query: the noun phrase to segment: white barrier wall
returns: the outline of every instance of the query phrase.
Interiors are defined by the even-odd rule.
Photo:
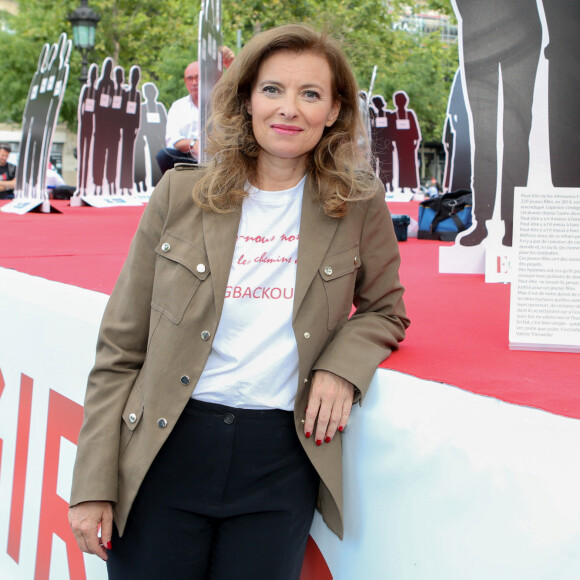
[[[346,536],[342,543],[334,537],[317,515],[311,532],[334,578],[338,580],[516,580],[577,580],[580,576],[580,463],[578,459],[580,421],[506,403],[380,368],[362,408],[355,408],[345,435]],[[67,510],[76,438],[82,419],[82,404],[86,376],[93,362],[96,334],[107,296],[0,268],[0,579],[5,580],[105,580],[105,565],[95,557],[81,555],[68,528]],[[315,580],[329,580],[323,574]]]
[[[580,421],[480,396],[440,383],[425,381],[397,372],[379,369],[362,407],[355,410],[345,433],[345,456],[346,535],[342,543],[331,534],[317,514],[311,532],[335,580],[557,580],[579,580],[580,574],[580,462],[577,457],[580,441]]]
[[[93,363],[97,329],[107,300],[105,295],[0,268],[0,576],[1,580],[24,579],[80,580],[106,578],[105,566],[98,559],[82,556],[68,527],[67,508],[78,431],[82,420],[82,405],[87,374]]]

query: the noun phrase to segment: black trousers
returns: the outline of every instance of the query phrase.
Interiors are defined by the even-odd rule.
[[[110,580],[142,580],[150,578],[168,578],[172,580],[298,580],[318,494],[319,480],[296,435],[292,413],[278,410],[262,411],[240,409],[191,400],[148,472],[132,508],[123,537],[114,532],[107,566]]]
[[[170,169],[172,169],[176,163],[182,163],[197,164],[197,162],[189,152],[185,153],[177,149],[167,147],[160,150],[156,155],[156,159],[160,169],[163,174]]]

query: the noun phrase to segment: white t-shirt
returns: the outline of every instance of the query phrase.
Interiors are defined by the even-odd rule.
[[[253,409],[293,409],[298,379],[298,351],[292,327],[292,318],[297,262],[300,219],[305,178],[292,189],[272,192],[259,190],[248,184],[248,197],[244,199],[236,244],[221,318],[207,363],[193,394],[193,398],[225,405]]]
[[[198,127],[199,121],[199,111],[189,95],[174,102],[171,106],[167,114],[166,135],[166,146],[173,148],[178,141],[182,139],[191,139],[199,138],[199,131]]]

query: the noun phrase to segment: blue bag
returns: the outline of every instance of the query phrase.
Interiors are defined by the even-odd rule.
[[[470,190],[458,190],[425,200],[419,204],[418,225],[417,238],[422,239],[432,239],[444,241],[454,241],[457,234],[469,228],[472,224],[472,195]]]

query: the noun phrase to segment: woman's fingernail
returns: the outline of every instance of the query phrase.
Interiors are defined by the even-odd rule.
[[[327,443],[330,443],[331,439],[330,435],[329,437],[328,435],[325,439],[326,444]]]
[[[339,432],[341,432],[345,429],[344,428],[343,426],[339,426],[338,429]]]
[[[306,432],[305,435],[306,438],[310,438],[311,436],[311,432]]]
[[[322,440],[318,439],[316,441],[316,445],[319,446],[322,444]]]
[[[112,550],[112,542],[110,541],[106,543],[105,546],[107,550]]]

